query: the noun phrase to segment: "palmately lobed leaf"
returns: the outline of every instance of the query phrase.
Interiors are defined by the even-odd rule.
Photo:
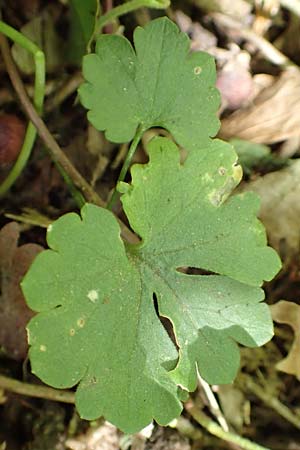
[[[54,223],[46,236],[51,249],[38,256],[23,282],[23,289],[30,307],[39,313],[29,324],[30,354],[33,371],[44,381],[56,387],[71,387],[79,382],[76,397],[78,411],[83,418],[91,419],[102,415],[126,432],[134,432],[146,425],[153,418],[164,425],[181,412],[180,389],[193,390],[196,385],[196,366],[207,381],[213,383],[227,383],[233,380],[239,365],[238,343],[252,347],[261,345],[272,337],[273,330],[269,310],[263,301],[262,281],[271,279],[280,268],[279,257],[266,244],[265,232],[256,217],[258,198],[252,194],[229,196],[241,176],[232,147],[220,141],[210,142],[207,151],[190,152],[184,163],[180,163],[180,154],[176,145],[165,138],[157,138],[149,144],[149,164],[132,166],[132,184],[121,184],[123,206],[132,227],[142,240],[138,245],[131,245],[121,242],[119,224],[111,212],[92,205],[84,205],[81,215],[67,214]],[[178,348],[178,352],[157,316],[154,297],[157,301],[158,313],[171,321]],[[183,273],[182,268],[188,266],[214,273],[207,275]]]
[[[188,149],[199,148],[208,144],[211,137],[218,133],[219,123],[216,114],[219,104],[219,94],[215,87],[216,76],[214,59],[209,55],[201,52],[189,53],[190,42],[188,36],[180,31],[174,23],[164,16],[149,23],[144,28],[138,27],[134,33],[135,50],[128,40],[120,36],[103,35],[98,38],[95,53],[85,56],[83,63],[83,73],[86,81],[79,89],[81,103],[89,110],[88,115],[89,120],[97,129],[105,131],[108,140],[119,143],[131,141],[139,127],[143,131],[156,126],[162,127],[171,132],[178,144]]]
[[[169,318],[173,325],[177,343],[181,349],[179,363],[173,374],[177,383],[192,391],[196,385],[195,360],[203,377],[212,384],[230,383],[235,376],[239,365],[239,353],[235,341],[251,347],[261,345],[272,337],[272,324],[267,306],[259,303],[264,297],[260,286],[264,280],[270,280],[280,268],[280,261],[274,250],[266,246],[266,237],[263,227],[256,217],[259,205],[258,197],[253,194],[234,196],[225,201],[240,179],[241,172],[235,164],[237,157],[230,145],[218,140],[213,141],[207,151],[190,153],[184,164],[180,164],[179,151],[173,143],[163,138],[157,138],[148,147],[150,162],[146,165],[135,165],[132,169],[132,184],[120,186],[123,191],[122,203],[131,226],[141,236],[142,242],[139,246],[128,246],[128,252],[137,260],[145,278],[157,297],[160,315]],[[212,272],[219,275],[200,276],[186,275],[176,270],[187,266]],[[157,204],[163,213],[157,214]]]
[[[28,330],[32,371],[45,382],[57,388],[67,388],[80,382],[76,395],[76,401],[80,414],[87,419],[94,419],[103,415],[109,420],[128,432],[133,432],[146,426],[154,416],[161,424],[166,424],[181,412],[181,405],[177,396],[177,387],[166,371],[174,367],[177,357],[176,350],[156,316],[153,302],[148,301],[147,290],[142,284],[137,269],[128,261],[116,219],[109,211],[87,204],[82,210],[82,221],[77,214],[67,214],[50,226],[47,235],[48,244],[53,250],[46,251],[37,258],[23,282],[23,289],[29,306],[39,313],[30,323]],[[149,352],[149,342],[156,350]]]

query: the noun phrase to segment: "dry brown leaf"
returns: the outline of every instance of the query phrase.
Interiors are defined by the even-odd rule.
[[[264,143],[269,144],[286,140],[294,136],[300,136],[300,72],[297,68],[291,67],[282,73],[280,77],[273,84],[262,91],[255,99],[251,105],[234,113],[227,118],[223,119],[220,134],[222,138],[228,139],[234,136],[243,139],[259,143]]]
[[[287,167],[278,171],[270,173],[246,184],[244,184],[241,190],[246,191],[253,191],[260,195],[261,203],[259,216],[266,228],[270,244],[276,249],[284,260],[299,256],[300,244],[300,186],[299,182],[300,176],[300,161],[296,160]]]
[[[0,264],[1,284],[0,307],[0,344],[11,358],[18,360],[25,358],[27,351],[27,340],[25,326],[34,313],[26,305],[20,286],[20,282],[27,271],[34,258],[43,248],[36,244],[27,244],[17,247],[20,232],[18,223],[11,222],[3,227],[0,232]]]
[[[229,0],[188,0],[193,4],[198,7],[208,12],[218,11],[242,21],[249,20],[249,16],[251,12],[251,5],[245,0],[233,0],[235,1]]]
[[[282,300],[271,306],[271,311],[273,320],[279,323],[289,325],[293,329],[294,333],[294,338],[292,346],[286,358],[285,358],[276,365],[277,369],[286,373],[294,375],[300,380],[300,305],[295,303]]]

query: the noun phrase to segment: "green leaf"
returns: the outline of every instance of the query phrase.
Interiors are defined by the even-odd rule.
[[[247,175],[251,174],[254,167],[271,159],[271,151],[269,147],[265,145],[249,141],[244,140],[237,138],[232,138],[229,142],[235,149],[237,153],[239,162],[242,166],[243,170]]]
[[[98,0],[70,0],[70,22],[69,45],[68,59],[72,62],[77,64],[81,64],[83,55],[86,53],[87,45],[91,37],[94,30],[97,5]]]
[[[109,211],[87,204],[82,210],[82,222],[77,214],[67,214],[55,222],[48,231],[47,238],[51,251],[46,251],[37,259],[23,282],[23,287],[28,303],[33,310],[41,312],[30,323],[28,328],[32,371],[48,384],[58,388],[70,387],[81,381],[76,394],[77,408],[84,419],[94,419],[103,415],[110,421],[130,433],[143,428],[154,418],[161,424],[166,424],[181,412],[181,405],[177,396],[177,385],[169,378],[167,370],[175,366],[177,355],[176,350],[157,318],[149,289],[141,282],[137,268],[129,263],[124,247],[119,235],[120,231],[117,221]]]
[[[93,419],[102,415],[126,432],[131,433],[143,427],[153,418],[164,425],[180,413],[182,393],[180,389],[193,390],[196,385],[196,366],[207,381],[213,383],[228,383],[233,380],[239,365],[238,343],[252,347],[261,345],[272,337],[272,323],[267,305],[260,303],[264,296],[260,286],[263,280],[270,280],[280,268],[280,261],[274,250],[266,246],[265,230],[256,218],[258,198],[250,193],[228,197],[241,175],[240,168],[235,165],[236,155],[229,144],[214,140],[204,152],[191,152],[182,165],[177,146],[165,138],[157,138],[149,144],[150,163],[132,167],[132,185],[121,183],[123,206],[132,227],[142,239],[136,246],[121,242],[119,224],[110,212],[92,205],[84,206],[81,215],[67,214],[54,223],[46,235],[50,249],[38,256],[22,284],[29,306],[38,313],[29,324],[30,356],[33,370],[43,381],[56,387],[70,387],[80,382],[76,395],[77,407],[82,418]],[[175,347],[156,314],[155,297],[159,314],[169,319],[179,351]],[[187,274],[181,269],[187,266],[209,271],[215,274]]]
[[[98,38],[96,46],[96,53],[85,56],[83,63],[83,71],[86,82],[78,89],[82,104],[89,110],[88,117],[91,123],[99,130],[104,130],[108,140],[115,142],[127,142],[133,138],[138,127],[145,130],[151,127],[160,126],[170,131],[178,143],[188,149],[208,144],[210,137],[215,135],[219,127],[219,122],[215,115],[219,104],[219,95],[214,86],[216,77],[214,60],[210,55],[200,52],[189,54],[190,41],[187,35],[179,31],[177,26],[167,18],[160,18],[147,24],[144,28],[138,27],[134,33],[135,51],[127,39],[121,36],[103,35]]]
[[[237,138],[233,138],[228,142],[234,147],[236,152],[238,156],[238,163],[243,167],[243,172],[247,175],[251,175],[255,168],[259,167],[264,169],[264,171],[273,171],[283,167],[289,164],[289,159],[278,156],[274,152],[272,153],[269,147],[265,145]]]

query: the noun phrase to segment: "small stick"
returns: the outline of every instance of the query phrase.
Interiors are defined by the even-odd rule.
[[[81,72],[77,72],[71,76],[55,94],[46,101],[45,106],[45,111],[47,112],[51,112],[55,109],[67,98],[75,92],[83,81],[83,77]]]
[[[76,186],[83,192],[87,200],[104,207],[104,203],[70,162],[58,145],[57,143],[43,121],[37,113],[28,96],[11,55],[10,49],[6,39],[3,35],[0,35],[0,44],[5,64],[12,83],[22,105],[29,118],[36,128],[39,135],[46,145],[54,162],[60,165],[73,181]]]
[[[22,395],[33,397],[40,398],[66,403],[75,404],[75,393],[70,391],[63,390],[59,390],[48,387],[35,384],[31,384],[23,382],[1,375],[0,376],[0,388]]]
[[[57,165],[61,167],[66,174],[72,181],[77,188],[82,192],[86,200],[99,206],[105,207],[105,203],[81,175],[66,156],[55,140],[42,119],[39,116],[28,96],[23,83],[20,77],[14,62],[12,58],[9,46],[5,37],[0,32],[0,46],[6,67],[12,83],[22,105],[27,115],[36,128],[39,135],[48,149],[52,159]],[[138,242],[138,238],[128,229],[124,223],[118,220],[121,228],[122,235],[128,242],[133,243]]]
[[[300,418],[293,414],[289,408],[279,401],[276,397],[272,397],[265,389],[261,387],[252,380],[249,376],[245,375],[240,375],[238,379],[238,383],[240,388],[248,391],[252,393],[261,400],[269,407],[272,409],[298,429],[300,429]]]
[[[233,444],[239,445],[242,449],[247,450],[271,450],[267,448],[259,445],[249,440],[231,432],[225,432],[217,423],[212,420],[192,403],[191,400],[185,404],[185,408],[193,418],[197,422],[203,427],[210,433],[215,436]]]
[[[282,67],[295,66],[295,65],[290,59],[277,49],[268,41],[262,37],[257,35],[254,31],[244,26],[238,21],[221,13],[213,13],[209,15],[218,23],[222,26],[238,31],[243,39],[247,40],[253,44],[257,49],[261,51],[268,60],[274,64]]]
[[[204,392],[206,396],[209,403],[209,406],[210,410],[217,420],[224,431],[226,432],[230,431],[226,420],[222,412],[213,392],[209,385],[200,375],[198,371],[197,372],[198,381]]]

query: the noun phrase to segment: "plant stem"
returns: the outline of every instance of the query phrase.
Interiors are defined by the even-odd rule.
[[[73,392],[64,390],[59,390],[44,386],[36,385],[23,382],[1,375],[0,376],[0,388],[19,394],[27,396],[46,399],[54,401],[75,404],[75,395]]]
[[[99,206],[106,207],[105,203],[86,181],[69,160],[52,135],[43,121],[39,116],[28,96],[11,55],[7,41],[4,36],[0,32],[0,45],[6,67],[12,83],[25,112],[34,125],[39,135],[45,144],[54,162],[56,162],[64,171],[69,177],[74,185],[81,190],[86,200]],[[139,239],[126,226],[122,221],[118,219],[121,230],[122,237],[130,243],[135,244]]]
[[[10,50],[6,40],[3,35],[0,35],[0,44],[5,64],[12,83],[22,105],[27,115],[37,130],[38,133],[46,145],[53,160],[56,163],[65,171],[76,187],[78,187],[83,193],[86,199],[100,206],[105,206],[104,203],[72,164],[60,148],[50,132],[32,104],[28,96],[10,53]]]
[[[34,105],[36,110],[40,116],[42,112],[45,90],[45,60],[44,53],[36,45],[23,35],[5,23],[0,21],[0,30],[10,38],[34,55],[35,65]],[[25,136],[20,154],[17,160],[9,174],[0,187],[0,196],[6,193],[16,180],[23,170],[30,156],[35,140],[38,131],[30,120]],[[56,164],[79,208],[81,208],[84,203],[84,199],[82,195],[74,186],[72,180],[60,165],[56,161]],[[1,51],[5,51],[3,46]]]
[[[229,428],[225,418],[222,412],[214,394],[208,383],[202,378],[197,369],[197,376],[199,384],[203,390],[205,394],[208,401],[210,410],[213,415],[215,416],[221,427],[225,432],[229,432]]]
[[[111,210],[116,200],[118,195],[117,188],[117,184],[120,182],[124,181],[127,172],[131,163],[131,161],[134,155],[138,145],[145,130],[144,129],[139,127],[137,130],[133,140],[129,148],[127,155],[125,159],[119,175],[116,186],[110,199],[107,205],[107,209]]]
[[[271,450],[252,442],[247,439],[233,433],[224,431],[217,423],[212,420],[207,416],[191,402],[187,402],[185,405],[185,409],[189,412],[193,419],[213,435],[226,441],[231,443],[236,444],[245,450]]]
[[[211,13],[210,16],[220,25],[228,29],[233,30],[238,33],[241,38],[248,41],[253,45],[273,64],[286,68],[292,66],[297,67],[295,63],[291,61],[288,57],[278,50],[273,44],[263,37],[254,32],[251,28],[243,26],[238,20],[233,19],[233,18],[221,13]]]
[[[152,8],[157,9],[164,9],[170,6],[170,0],[131,0],[127,2],[112,9],[105,14],[101,16],[97,24],[96,31],[93,35],[100,33],[104,26],[112,22],[122,15],[127,14],[137,9],[144,7]]]
[[[288,421],[299,430],[300,428],[300,417],[294,414],[288,407],[278,400],[278,398],[272,396],[265,388],[260,386],[253,381],[250,376],[240,374],[236,382],[242,390],[245,390],[252,393],[261,400],[269,407],[273,409],[277,414],[281,415],[284,419]]]
[[[35,63],[35,74],[34,97],[34,104],[37,111],[40,115],[42,113],[45,90],[45,60],[44,53],[39,48],[39,47],[22,34],[2,21],[0,21],[0,32],[4,34],[28,51],[33,54]],[[30,122],[27,128],[23,144],[18,158],[9,174],[0,186],[0,196],[4,195],[14,183],[21,173],[26,165],[31,153],[35,140],[37,132],[33,124]]]

